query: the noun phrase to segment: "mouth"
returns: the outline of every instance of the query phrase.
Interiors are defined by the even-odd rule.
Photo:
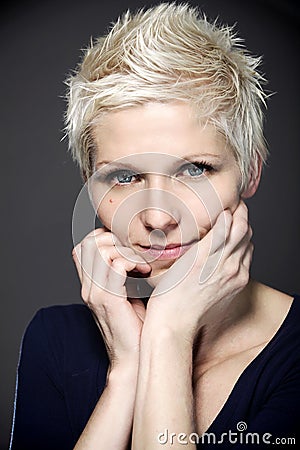
[[[145,258],[148,259],[149,257],[153,260],[173,260],[178,258],[191,248],[191,246],[197,241],[195,240],[185,244],[179,243],[172,243],[165,246],[157,245],[153,245],[149,246],[137,245]]]

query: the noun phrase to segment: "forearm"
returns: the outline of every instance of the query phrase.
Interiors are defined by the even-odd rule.
[[[131,434],[133,418],[134,404],[136,391],[137,373],[136,368],[129,368],[123,371],[112,371],[108,378],[107,385],[96,406],[87,424],[74,449],[75,450],[108,450],[122,450],[127,448]]]
[[[135,406],[132,447],[133,450],[150,450],[161,449],[164,443],[164,448],[181,449],[183,444],[177,441],[183,438],[183,434],[188,436],[195,430],[193,412],[192,371],[192,346],[187,342],[177,337],[173,331],[165,329],[152,332],[145,323],[142,336],[137,392]],[[195,449],[195,445],[187,443],[184,448]],[[171,437],[169,433],[176,433],[176,436]],[[165,435],[159,439],[161,432]],[[166,429],[168,434],[166,438]]]

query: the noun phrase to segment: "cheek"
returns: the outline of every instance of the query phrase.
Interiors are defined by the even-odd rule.
[[[205,233],[211,229],[220,213],[227,208],[233,213],[239,204],[240,196],[237,184],[232,182],[225,183],[214,184],[212,189],[204,189],[199,196],[202,200],[196,199],[192,200],[191,197],[186,203],[193,213],[198,225],[200,232],[201,230]]]
[[[194,219],[197,224],[198,229],[201,237],[202,237],[207,233],[214,223],[217,217],[223,209],[222,204],[220,197],[216,192],[216,191],[211,184],[206,184],[201,186],[198,190],[197,194],[189,195],[184,198],[184,202],[187,208],[191,215],[187,216],[185,222],[189,222]]]
[[[193,213],[193,215],[197,224],[199,235],[202,238],[208,231],[211,228],[213,219],[206,208],[203,203],[198,203],[194,205],[191,205],[191,208],[190,208]]]
[[[104,226],[110,231],[116,235],[123,245],[127,245],[129,233],[133,230],[134,235],[136,230],[135,223],[135,210],[133,202],[126,202],[126,197],[124,202],[124,198],[116,198],[112,196],[107,195],[102,201],[97,211],[97,215]]]
[[[233,213],[236,209],[239,203],[240,199],[240,195],[239,190],[235,187],[234,186],[231,190],[229,189],[224,191],[221,196],[220,196],[223,207],[223,209],[228,209]]]
[[[112,198],[108,197],[103,199],[97,210],[97,215],[100,220],[103,224],[108,230],[111,230],[114,215],[117,208],[116,202],[112,199]]]

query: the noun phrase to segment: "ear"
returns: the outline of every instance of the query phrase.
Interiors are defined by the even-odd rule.
[[[260,181],[262,169],[262,159],[259,157],[257,165],[257,170],[256,172],[252,166],[250,170],[251,170],[250,179],[248,183],[248,184],[244,190],[241,195],[241,197],[245,199],[253,196],[257,190]]]

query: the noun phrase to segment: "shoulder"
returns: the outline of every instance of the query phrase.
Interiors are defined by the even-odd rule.
[[[265,341],[269,341],[282,327],[287,328],[286,325],[289,325],[289,328],[294,327],[300,317],[300,295],[283,292],[261,283],[252,280],[249,291],[251,299],[252,308],[255,314],[255,322],[265,334]],[[298,325],[295,329],[295,332],[300,331]]]
[[[105,346],[98,328],[90,311],[85,305],[75,304],[69,305],[60,305],[43,308],[37,311],[27,328],[23,340],[23,347],[26,346],[31,349],[35,348],[41,352],[46,351],[51,353],[68,359],[82,355],[94,353],[99,355],[99,352],[105,354]]]
[[[289,295],[267,287],[265,298],[266,302],[264,309],[265,319],[263,323],[266,329],[268,328],[272,331],[272,335],[268,343],[257,359],[258,366],[265,374],[268,381],[266,391],[277,385],[283,385],[282,383],[288,381],[288,385],[292,379],[297,385],[299,393],[300,385],[300,329],[299,325],[300,317],[300,296],[296,294]]]
[[[300,317],[300,296],[296,294],[290,295],[257,282],[253,282],[251,288],[250,294],[254,312],[251,324],[247,332],[252,331],[252,335],[257,336],[259,341],[263,343],[263,349],[254,360],[253,364],[256,368],[267,376],[271,385],[280,381],[288,374],[295,370],[299,373],[300,361],[300,329],[299,325]]]
[[[86,333],[88,329],[89,331],[97,328],[90,311],[86,306],[78,304],[72,304],[70,305],[60,305],[43,308],[37,311],[27,328],[26,333],[31,333],[43,331],[45,334],[55,336],[57,335],[61,337],[62,335],[71,334],[75,331],[77,333]]]
[[[66,327],[75,327],[82,324],[92,324],[94,323],[92,315],[89,309],[85,305],[77,304],[71,304],[69,305],[59,305],[51,306],[38,310],[32,320],[30,324],[41,323],[48,328],[49,327],[57,329],[61,328],[63,329]]]

